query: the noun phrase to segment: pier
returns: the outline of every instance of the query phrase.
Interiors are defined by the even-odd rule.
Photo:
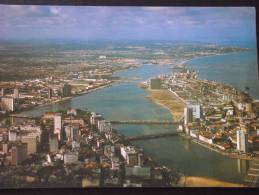
[[[121,121],[117,120],[119,121],[109,121],[113,124],[152,124],[156,125],[154,124],[161,125],[177,125],[181,122],[164,121],[152,120],[119,120]]]
[[[175,132],[169,132],[167,133],[153,134],[138,136],[131,137],[125,138],[125,141],[136,141],[141,140],[156,139],[166,137],[178,136],[179,133]]]

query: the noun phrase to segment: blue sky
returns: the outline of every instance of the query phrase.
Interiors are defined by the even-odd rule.
[[[87,7],[65,6],[26,6],[18,5],[14,6],[8,5],[0,5],[0,39],[57,39],[100,40],[147,40],[206,41],[231,40],[247,40],[251,41],[255,40],[256,33],[255,20],[255,12],[254,8],[245,7],[213,8],[191,7],[187,8],[181,7]]]

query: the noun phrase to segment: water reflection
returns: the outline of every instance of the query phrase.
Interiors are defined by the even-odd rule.
[[[184,148],[188,151],[190,151],[191,144],[191,140],[187,139],[185,139],[184,142]]]
[[[237,159],[237,165],[238,173],[242,175],[243,176],[245,176],[246,175],[249,168],[249,162],[246,160],[241,159]]]

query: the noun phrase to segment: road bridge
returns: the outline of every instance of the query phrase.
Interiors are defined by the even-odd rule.
[[[109,121],[113,124],[152,124],[156,125],[154,124],[161,125],[177,125],[181,122],[166,121],[150,120],[117,120],[115,121]]]
[[[34,117],[25,115],[17,114],[10,114],[9,117],[18,118],[31,119],[38,119],[41,117]]]
[[[166,133],[152,134],[138,136],[128,137],[123,140],[128,141],[134,141],[141,140],[156,139],[165,137],[169,137],[178,136],[179,133],[177,132],[170,132]]]

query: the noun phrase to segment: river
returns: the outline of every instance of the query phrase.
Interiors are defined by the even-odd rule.
[[[232,182],[242,182],[247,168],[248,162],[244,160],[230,159],[200,146],[182,137],[172,137],[168,138],[162,138],[153,140],[137,141],[133,143],[144,149],[145,153],[149,155],[154,160],[159,163],[178,170],[188,176],[196,176],[207,177]],[[138,87],[136,83],[128,82],[130,83],[120,83],[91,93],[76,97],[67,101],[35,108],[29,111],[24,112],[24,114],[36,116],[42,114],[46,111],[56,111],[62,109],[66,109],[70,107],[93,111],[100,113],[108,120],[131,120],[135,119],[142,120],[171,120],[170,112],[166,109],[150,101],[146,98],[147,94],[144,89]],[[176,131],[176,127],[167,125],[117,125],[114,127],[127,136],[150,134],[150,133]],[[168,74],[171,70],[169,66],[148,65],[144,65],[138,68],[119,72],[114,75],[118,76],[127,77],[139,77],[143,80],[162,74]]]

